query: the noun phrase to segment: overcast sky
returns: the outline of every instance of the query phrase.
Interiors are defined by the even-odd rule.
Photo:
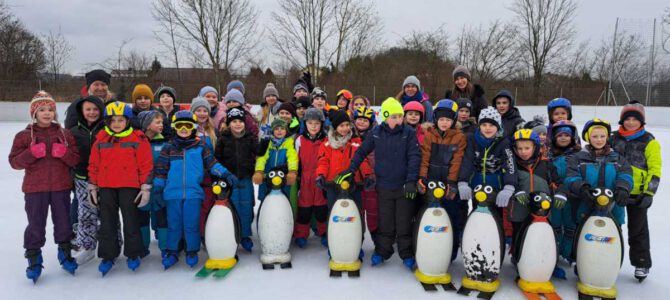
[[[64,35],[75,47],[75,54],[66,67],[66,71],[77,74],[83,74],[90,65],[115,56],[116,51],[122,40],[133,39],[128,49],[136,49],[149,55],[158,55],[163,64],[167,65],[168,59],[161,59],[160,52],[164,51],[154,39],[153,32],[158,28],[150,13],[152,0],[6,0],[14,14],[22,20],[30,31],[39,34],[60,28]],[[401,37],[415,30],[424,31],[436,28],[443,24],[453,38],[464,25],[476,25],[498,19],[511,21],[514,15],[507,9],[513,0],[483,0],[479,1],[457,0],[373,0],[384,23],[384,39],[387,45],[391,45]],[[666,7],[670,7],[670,0],[586,0],[577,2],[579,6],[574,21],[578,34],[578,41],[588,40],[593,44],[597,44],[606,36],[612,36],[616,17],[634,20],[628,24],[644,24],[645,21],[661,17]],[[275,0],[252,0],[253,4],[261,10],[260,23],[264,26],[270,24],[270,13],[278,7]],[[268,62],[274,61],[272,56],[264,60]]]

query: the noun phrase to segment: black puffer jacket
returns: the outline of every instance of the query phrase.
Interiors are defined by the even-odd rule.
[[[485,90],[481,85],[477,84],[473,84],[474,92],[470,95],[458,93],[449,89],[445,93],[445,98],[448,99],[456,100],[459,98],[467,98],[471,100],[473,105],[472,106],[471,117],[478,119],[479,114],[481,110],[489,106],[487,101],[485,97]]]
[[[256,158],[258,154],[259,147],[258,140],[252,133],[247,132],[241,137],[236,137],[228,130],[224,130],[217,140],[217,144],[215,150],[215,158],[226,168],[240,179],[250,178],[253,174],[255,169]]]
[[[91,148],[96,139],[96,136],[101,129],[104,128],[104,122],[102,121],[102,117],[104,109],[104,105],[99,97],[92,96],[80,99],[74,107],[75,114],[70,121],[74,123],[74,126],[69,129],[76,141],[81,159],[79,164],[73,170],[76,178],[81,179],[88,179],[88,165]],[[83,115],[82,109],[84,102],[90,102],[96,105],[100,111],[100,116],[99,121],[89,126]]]

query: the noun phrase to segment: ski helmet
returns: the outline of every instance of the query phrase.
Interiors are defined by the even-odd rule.
[[[551,115],[554,109],[561,107],[565,108],[568,112],[568,120],[572,120],[572,114],[571,103],[568,99],[564,98],[555,98],[548,102],[547,106],[548,114],[550,118],[550,123],[554,123],[551,120]]]
[[[113,101],[115,102],[108,103],[105,108],[104,115],[105,118],[115,116],[123,116],[127,118],[127,119],[131,119],[133,115],[132,109],[130,106],[123,102],[117,101]]]
[[[353,112],[353,119],[355,120],[359,118],[363,118],[367,119],[371,122],[369,123],[374,123],[375,121],[375,113],[373,109],[366,106],[359,107],[359,108]]]
[[[541,142],[537,133],[533,132],[533,130],[529,129],[520,129],[515,132],[513,136],[513,141],[515,142],[523,140],[528,140],[533,141],[536,145],[540,145],[542,143]]]
[[[587,122],[584,126],[582,134],[582,138],[588,143],[589,143],[589,136],[593,128],[599,126],[605,128],[608,136],[611,134],[611,126],[609,122],[605,120],[597,118],[595,118],[588,121]]]
[[[559,133],[565,133],[569,134],[572,138],[572,142],[570,146],[574,146],[577,142],[577,129],[575,125],[572,121],[568,120],[562,120],[551,125],[551,138],[552,144],[555,140]]]
[[[411,101],[406,104],[403,107],[404,112],[414,111],[419,112],[421,116],[419,122],[422,123],[424,119],[425,113],[425,109],[423,105],[420,102],[416,101]]]
[[[452,100],[448,99],[443,99],[438,101],[434,107],[433,112],[433,119],[436,123],[441,117],[446,117],[452,120],[456,120],[458,109],[457,103]],[[452,126],[455,124],[453,122]]]

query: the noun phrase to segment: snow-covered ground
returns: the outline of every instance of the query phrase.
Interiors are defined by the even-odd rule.
[[[260,298],[295,299],[460,299],[467,299],[457,294],[440,291],[433,293],[424,292],[412,273],[403,267],[397,255],[379,267],[371,268],[368,260],[374,248],[368,234],[363,247],[366,255],[360,278],[351,280],[345,276],[334,280],[329,277],[327,253],[316,238],[311,238],[306,249],[292,248],[294,268],[286,270],[263,271],[259,262],[260,249],[258,241],[254,238],[256,246],[251,254],[239,252],[240,262],[226,278],[217,281],[213,278],[197,279],[194,275],[197,269],[190,269],[181,260],[178,265],[167,271],[163,270],[155,240],[151,247],[152,254],[144,259],[139,270],[134,273],[126,268],[125,258],[120,259],[114,269],[103,279],[97,269],[98,259],[80,267],[75,276],[68,275],[58,266],[50,221],[47,230],[47,245],[43,248],[45,267],[36,286],[25,277],[26,262],[23,256],[22,241],[24,228],[27,223],[23,206],[23,195],[20,188],[24,172],[11,169],[7,159],[14,134],[25,127],[26,123],[0,122],[0,158],[0,190],[5,195],[0,217],[0,299],[123,299],[176,299],[195,298],[256,299]],[[670,181],[663,179],[649,217],[654,266],[648,279],[640,285],[633,277],[633,268],[629,265],[627,253],[618,280],[619,299],[665,299],[670,288],[665,285],[670,277],[670,256],[665,255],[670,248],[670,238],[664,232],[670,225],[670,219],[663,215],[670,206]],[[522,295],[514,283],[515,273],[507,256],[501,276],[502,285],[493,299],[523,299]],[[649,124],[648,128],[662,144],[665,176],[670,176],[670,129]],[[554,280],[558,293],[565,299],[577,299],[576,278],[570,270],[567,281]],[[464,272],[460,257],[449,267],[455,283],[458,287]],[[593,112],[575,114],[575,120],[586,120],[593,117]],[[667,117],[649,109],[646,114],[657,114],[653,118],[661,119]],[[207,254],[200,252],[201,265]],[[627,233],[624,226],[624,238]]]

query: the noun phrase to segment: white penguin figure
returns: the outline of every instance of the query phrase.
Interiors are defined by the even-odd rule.
[[[498,276],[501,269],[505,248],[501,217],[495,208],[496,193],[490,185],[477,185],[473,191],[477,206],[468,217],[463,233],[461,249],[465,270],[461,288],[457,292],[468,296],[473,289],[479,291],[478,298],[485,299],[490,299],[499,287],[500,283]]]
[[[519,277],[517,284],[528,299],[536,299],[542,295],[549,300],[556,300],[561,299],[556,292],[554,287],[550,280],[557,261],[557,249],[554,232],[548,220],[548,215],[552,205],[552,200],[545,192],[534,192],[530,194],[530,200],[528,204],[530,214],[524,223],[515,239],[515,243],[513,257],[513,263],[516,264]]]
[[[445,290],[456,290],[451,281],[451,276],[448,272],[453,249],[453,230],[451,222],[446,210],[441,205],[440,201],[445,196],[446,188],[443,182],[437,181],[429,181],[426,187],[425,199],[426,205],[418,215],[418,224],[416,232],[415,251],[416,265],[415,276],[422,285],[426,291],[437,291],[436,285],[441,284]]]
[[[213,182],[212,188],[216,198],[214,205],[210,211],[207,218],[205,230],[205,241],[207,252],[209,257],[204,266],[195,276],[206,277],[213,272],[215,277],[224,277],[237,264],[236,254],[240,238],[239,228],[240,228],[238,215],[229,198],[233,190],[226,181],[222,180]]]
[[[616,299],[617,291],[615,285],[623,258],[623,240],[620,228],[610,214],[614,204],[612,191],[605,188],[594,188],[593,193],[595,200],[593,212],[583,223],[578,231],[576,242],[576,264],[579,280],[577,284],[580,299],[589,299],[595,297],[606,299]]]
[[[352,184],[347,180],[340,182],[340,195],[333,205],[330,213],[327,231],[328,247],[331,258],[329,262],[330,274],[331,277],[340,277],[343,271],[347,272],[349,277],[359,277],[361,265],[360,255],[362,246],[363,230],[359,208],[354,200],[350,197],[349,190]]]
[[[260,260],[264,269],[274,269],[274,264],[280,264],[281,269],[291,268],[291,255],[289,251],[294,224],[293,212],[288,198],[282,193],[281,188],[284,183],[285,175],[284,171],[277,169],[273,169],[268,174],[267,183],[272,189],[262,202],[258,210],[257,229],[261,245],[261,252]]]

